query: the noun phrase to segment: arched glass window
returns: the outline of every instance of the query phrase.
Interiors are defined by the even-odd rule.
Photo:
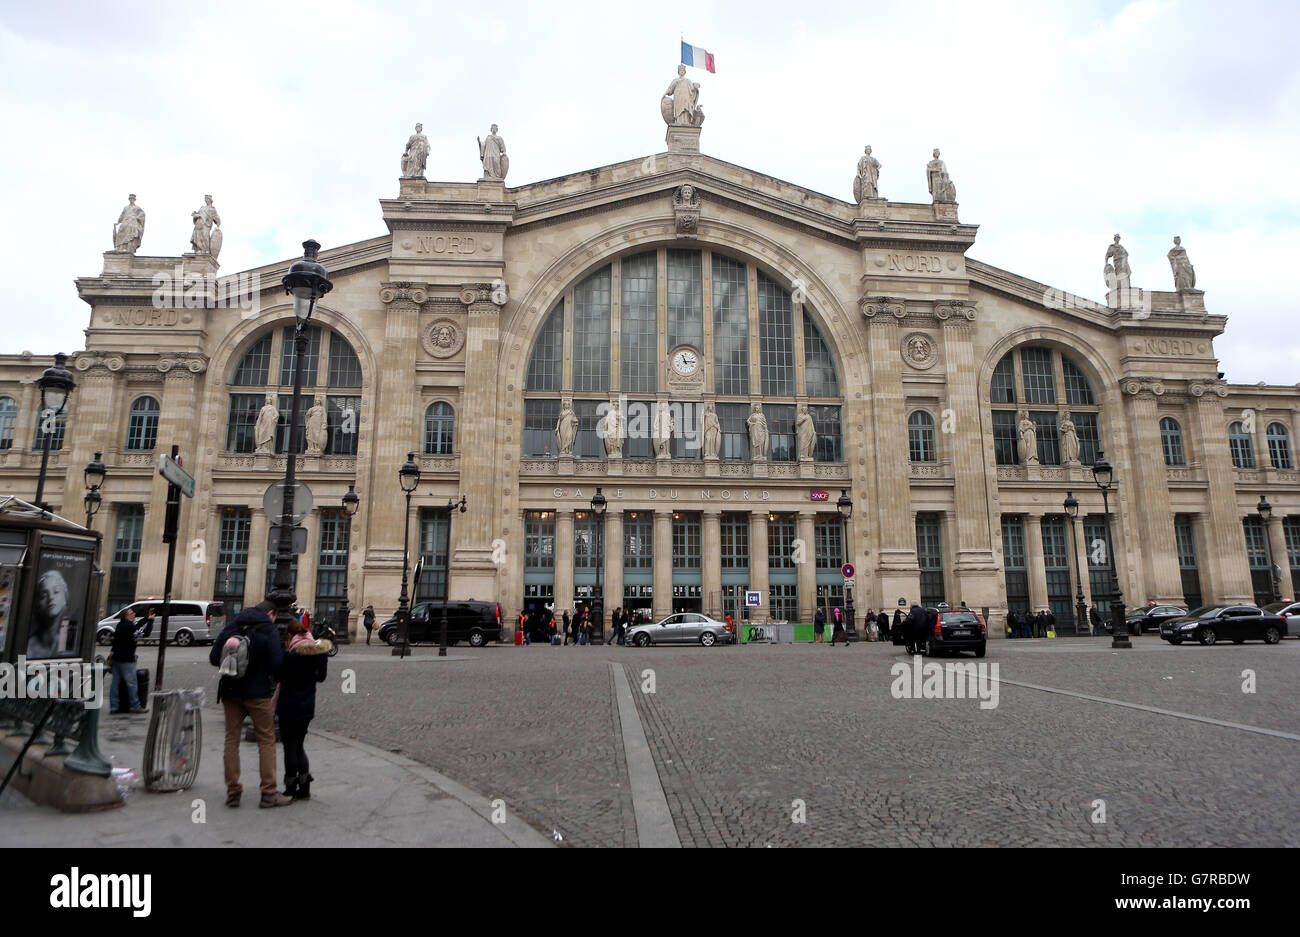
[[[1060,400],[1068,406],[1067,415],[1074,425],[1079,446],[1079,462],[1092,466],[1100,448],[1100,408],[1090,381],[1082,369],[1067,355],[1049,347],[1030,345],[1004,355],[995,368],[990,382],[991,420],[997,465],[1014,465],[1027,455],[1019,451],[1018,427],[1021,416],[1015,408],[1018,384],[1023,390],[1023,402],[1036,429],[1038,446],[1037,458],[1042,465],[1059,465],[1061,458],[1059,442]]]
[[[156,399],[150,396],[142,396],[133,402],[130,409],[127,431],[126,450],[147,451],[155,449],[160,408]]]
[[[18,405],[14,399],[9,397],[0,397],[0,450],[6,450],[12,447],[18,409]]]
[[[805,311],[803,318],[804,331],[805,367],[807,394],[811,397],[839,397],[839,388],[832,356],[828,347],[809,314]]]
[[[1231,424],[1229,428],[1229,442],[1234,467],[1241,469],[1255,469],[1255,463],[1251,435],[1245,431],[1243,424],[1239,421]]]
[[[991,401],[995,404],[1016,402],[1014,371],[1014,364],[1012,354],[1008,353],[1001,360],[994,371],[991,384]]]
[[[656,393],[659,366],[657,318],[657,253],[652,251],[623,259],[621,274],[621,390],[630,393]],[[668,347],[673,348],[676,344],[670,337]],[[674,284],[670,283],[670,296]]]
[[[538,335],[527,372],[526,390],[559,390],[561,385],[564,318],[564,305],[562,299],[548,318]]]
[[[1274,421],[1267,428],[1267,442],[1271,461],[1274,468],[1286,470],[1292,469],[1293,465],[1289,442],[1289,435],[1285,425]]]
[[[424,455],[453,455],[454,439],[454,412],[451,406],[444,402],[435,402],[426,409],[425,420],[424,447]]]
[[[610,268],[606,267],[583,280],[574,290],[574,309],[575,315],[573,348],[574,390],[604,392],[609,389],[610,376],[611,286]]]
[[[252,342],[231,372],[229,393],[226,451],[247,453],[255,450],[257,417],[269,398],[279,415],[273,449],[281,454],[288,450],[288,433],[294,372],[294,326],[272,328]],[[320,397],[325,408],[327,440],[323,453],[337,456],[356,455],[361,398],[354,389],[362,386],[362,372],[357,352],[341,335],[320,324],[307,327],[307,352],[304,357],[302,386],[315,389],[303,394],[302,408],[304,415]],[[306,451],[302,425],[291,449],[298,453]],[[271,366],[276,359],[281,363],[278,369]],[[132,436],[128,430],[128,449]]]
[[[1160,427],[1165,465],[1170,466],[1182,466],[1186,465],[1182,435],[1179,423],[1171,417],[1165,417],[1160,420]]]
[[[908,417],[909,452],[910,462],[936,462],[934,426],[933,418],[928,412],[921,410],[916,410]]]

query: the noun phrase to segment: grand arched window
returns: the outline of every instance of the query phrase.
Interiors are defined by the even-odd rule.
[[[1228,436],[1231,454],[1234,466],[1239,469],[1255,469],[1255,462],[1251,434],[1246,431],[1242,422],[1238,421],[1230,424]]]
[[[6,450],[12,447],[17,416],[18,408],[16,401],[11,397],[0,397],[0,450]]]
[[[696,460],[702,458],[703,395],[712,394],[721,432],[720,459],[746,462],[751,456],[747,423],[753,403],[759,403],[768,427],[770,461],[797,460],[798,399],[806,396],[816,435],[814,461],[842,462],[842,392],[833,351],[818,327],[815,311],[778,281],[741,260],[707,250],[661,248],[623,257],[584,276],[552,308],[533,345],[524,383],[523,455],[532,459],[557,456],[555,427],[565,399],[570,399],[579,424],[573,452],[576,458],[604,458],[605,450],[596,428],[611,399],[621,398],[627,435],[621,452],[624,459],[654,459],[652,433],[656,398],[669,392],[668,377],[672,373],[670,405],[676,427],[669,452],[674,459]],[[684,347],[693,350],[671,371],[670,353]],[[697,390],[682,390],[702,370],[702,383]]]
[[[295,363],[294,326],[289,325],[270,329],[255,340],[238,359],[229,378],[228,413],[226,449],[231,452],[253,452],[255,448],[255,429],[258,413],[269,399],[279,412],[274,449],[278,455],[289,450],[288,434]],[[358,356],[346,339],[326,326],[315,324],[306,327],[307,349],[303,359],[302,411],[305,415],[319,396],[326,413],[327,441],[323,452],[328,455],[356,455],[360,419],[362,374]],[[296,454],[305,451],[304,432],[301,424],[291,447]]]
[[[1293,464],[1289,440],[1289,433],[1284,425],[1275,421],[1267,426],[1267,442],[1271,463],[1275,469],[1289,470],[1293,468]]]
[[[1086,374],[1068,355],[1047,346],[1027,345],[1005,354],[993,371],[989,389],[996,463],[1002,466],[1021,463],[1026,454],[1020,452],[1018,427],[1022,411],[1026,412],[1036,431],[1038,461],[1044,465],[1060,465],[1062,461],[1060,442],[1060,420],[1067,416],[1074,425],[1079,445],[1079,461],[1085,465],[1092,465],[1098,456],[1100,435],[1098,398]]]
[[[916,410],[908,417],[909,452],[910,462],[934,462],[936,459],[934,425],[933,417],[927,412],[922,410]]]
[[[435,402],[426,409],[423,451],[425,455],[452,455],[454,447],[454,412],[450,404],[443,402]]]
[[[156,399],[150,396],[142,396],[134,401],[130,407],[127,431],[126,449],[136,451],[148,451],[155,448],[157,435],[159,412],[160,408]]]
[[[1160,420],[1160,428],[1165,465],[1170,466],[1185,466],[1186,462],[1181,429],[1178,421],[1169,416]]]

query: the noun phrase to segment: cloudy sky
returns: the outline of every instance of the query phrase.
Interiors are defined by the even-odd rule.
[[[691,71],[708,115],[701,146],[707,154],[848,200],[856,160],[867,142],[882,163],[881,195],[896,201],[928,201],[924,169],[931,147],[940,146],[958,191],[962,219],[982,226],[971,256],[1089,298],[1104,299],[1104,251],[1116,231],[1129,249],[1135,287],[1173,289],[1165,251],[1181,234],[1210,310],[1230,317],[1216,348],[1230,382],[1300,382],[1300,307],[1293,284],[1300,269],[1300,68],[1293,50],[1300,17],[1297,3],[1074,0],[1069,4],[871,2],[443,3],[15,3],[0,6],[0,95],[7,139],[0,151],[0,305],[6,330],[2,352],[81,349],[88,308],[77,299],[73,278],[99,273],[117,215],[132,191],[149,216],[140,254],[175,255],[189,249],[190,213],[210,191],[225,223],[224,273],[291,257],[307,235],[333,246],[385,234],[377,199],[396,195],[400,153],[415,121],[422,121],[431,144],[428,178],[472,181],[480,174],[474,138],[498,122],[511,156],[510,184],[518,185],[664,150],[658,99],[676,70],[680,37],[716,53],[717,75]]]

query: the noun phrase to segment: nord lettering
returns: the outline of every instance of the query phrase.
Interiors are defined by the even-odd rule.
[[[887,255],[888,269],[892,271],[939,273],[943,270],[941,255],[921,255],[909,253],[892,253]]]
[[[456,236],[444,235],[434,236],[417,236],[417,253],[447,253],[470,254],[474,253],[476,249],[474,236]]]
[[[1146,338],[1145,343],[1146,353],[1152,355],[1168,356],[1172,357],[1183,356],[1192,356],[1195,352],[1195,345],[1193,341],[1172,339]]]

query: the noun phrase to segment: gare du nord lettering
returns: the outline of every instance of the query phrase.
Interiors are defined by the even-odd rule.
[[[676,488],[663,488],[635,489],[625,496],[623,487],[612,489],[611,499],[669,500],[673,501],[691,499],[698,501],[769,501],[772,496],[770,491],[762,490],[755,492],[746,489],[735,493],[730,489],[713,489],[703,488],[693,492],[690,490],[680,491]],[[566,499],[581,500],[589,497],[582,488],[566,489],[556,486],[551,494],[557,501]]]

